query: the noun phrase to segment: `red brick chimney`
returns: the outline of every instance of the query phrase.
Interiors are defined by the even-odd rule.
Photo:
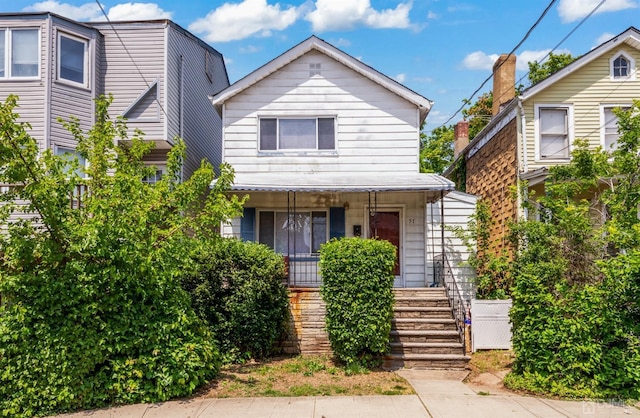
[[[454,158],[456,158],[469,143],[469,121],[460,121],[455,125],[454,130]]]
[[[505,104],[515,97],[515,82],[516,56],[512,54],[501,54],[494,64],[493,69],[493,100],[492,115],[495,116],[500,110],[501,105]]]

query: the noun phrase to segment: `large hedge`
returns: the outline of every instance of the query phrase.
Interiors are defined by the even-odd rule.
[[[320,263],[323,282],[320,290],[323,299],[326,303],[326,328],[333,352],[342,361],[348,365],[373,366],[388,349],[394,299],[393,295],[394,269],[396,255],[394,246],[386,241],[356,238],[344,238],[337,240],[333,240],[323,245],[320,252]]]
[[[252,358],[263,358],[272,354],[276,343],[283,334],[288,316],[288,293],[283,281],[285,270],[283,258],[265,245],[228,238],[218,238],[202,244],[193,257],[194,269],[182,278],[183,287],[190,293],[193,306],[197,314],[208,323],[218,343],[225,360],[231,362],[242,361]]]
[[[0,195],[0,223],[4,231],[0,236],[0,292],[4,301],[0,311],[0,415],[28,417],[121,403],[154,402],[191,394],[194,389],[215,375],[220,365],[220,355],[207,328],[190,307],[189,298],[180,285],[179,272],[189,260],[190,248],[197,238],[240,210],[240,202],[223,194],[233,175],[225,166],[214,191],[207,193],[214,176],[213,168],[205,163],[185,182],[178,182],[184,146],[181,140],[169,154],[168,173],[157,185],[144,184],[143,178],[154,171],[141,160],[152,146],[138,134],[127,139],[125,121],[108,118],[109,99],[101,98],[96,101],[96,124],[86,135],[74,119],[65,124],[78,142],[77,150],[89,164],[84,168],[73,156],[56,156],[49,150],[41,152],[36,140],[28,135],[29,125],[18,122],[15,96],[0,104],[0,182],[19,185]],[[27,202],[25,206],[14,205],[15,201]],[[88,188],[79,192],[79,185]],[[70,205],[72,195],[76,204]]]

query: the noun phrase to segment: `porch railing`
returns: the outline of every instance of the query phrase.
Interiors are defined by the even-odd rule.
[[[319,254],[297,254],[285,256],[286,274],[286,281],[289,286],[296,287],[318,287],[321,285],[322,281],[319,271]]]
[[[448,259],[443,255],[439,255],[435,257],[436,266],[435,273],[436,274],[435,283],[439,286],[444,286],[452,311],[455,321],[457,330],[464,348],[466,346],[466,336],[465,329],[466,325],[470,319],[469,308],[463,297],[463,293],[458,282],[456,281]]]

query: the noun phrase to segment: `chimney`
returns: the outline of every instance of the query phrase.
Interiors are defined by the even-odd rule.
[[[515,82],[516,56],[512,54],[501,54],[494,64],[493,69],[493,100],[492,115],[494,116],[500,111],[501,105],[505,104],[515,97]]]
[[[454,159],[460,154],[469,143],[469,121],[460,121],[455,125],[454,130]]]

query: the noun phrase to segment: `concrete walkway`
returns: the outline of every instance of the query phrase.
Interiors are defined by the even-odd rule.
[[[493,394],[480,387],[467,385],[461,382],[467,372],[449,372],[401,370],[399,374],[409,381],[418,395],[392,396],[268,398],[198,399],[151,404],[140,404],[64,415],[59,417],[74,418],[86,417],[101,418],[156,418],[244,418],[259,417],[358,418],[459,418],[540,417],[570,417],[599,418],[631,416],[640,417],[640,410],[615,403],[599,402],[561,401],[513,395],[503,391]]]

